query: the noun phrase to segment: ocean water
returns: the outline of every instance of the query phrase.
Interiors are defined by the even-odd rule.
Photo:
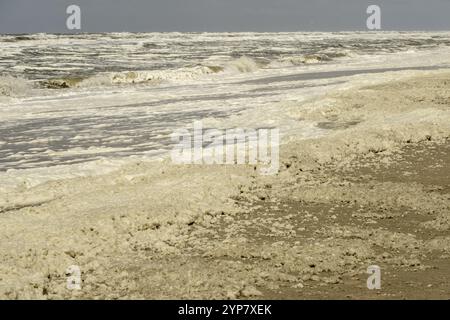
[[[126,33],[59,35],[41,34],[0,36],[0,172],[4,181],[13,176],[51,176],[49,167],[59,175],[78,174],[84,169],[87,173],[104,172],[98,168],[112,168],[111,161],[125,162],[129,159],[163,157],[173,146],[169,135],[175,130],[190,126],[194,120],[203,120],[206,128],[279,128],[284,136],[294,135],[307,138],[327,134],[328,128],[290,118],[283,107],[301,103],[335,89],[346,88],[362,82],[367,83],[390,70],[422,70],[448,67],[450,63],[450,32],[427,33],[390,32],[376,33],[339,33]]]

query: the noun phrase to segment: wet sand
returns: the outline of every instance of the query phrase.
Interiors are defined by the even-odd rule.
[[[339,201],[293,201],[288,199],[280,202],[260,201],[261,208],[223,223],[218,230],[235,230],[234,237],[247,240],[242,245],[272,247],[282,250],[288,248],[300,248],[296,253],[301,255],[304,247],[317,246],[317,251],[342,246],[339,242],[345,240],[347,245],[341,257],[336,249],[336,258],[349,268],[339,268],[331,263],[327,266],[327,256],[314,255],[313,248],[309,265],[291,272],[292,278],[267,280],[271,288],[262,289],[259,296],[266,299],[450,299],[450,282],[448,275],[450,267],[449,229],[432,228],[440,214],[396,205],[387,206],[380,201],[367,206],[358,204],[358,199],[350,201],[345,198]],[[381,154],[360,158],[351,163],[359,169],[344,171],[332,167],[326,168],[324,176],[343,186],[343,193],[349,184],[361,190],[380,183],[396,185],[413,184],[422,187],[432,197],[433,193],[441,194],[450,199],[450,139],[442,143],[424,142],[406,146],[387,157]],[[260,268],[264,265],[274,275],[285,267],[283,259],[275,259],[269,264],[250,254],[237,260],[244,263],[247,268]],[[366,282],[369,276],[366,272],[368,265],[379,265],[382,272],[382,290],[367,290]],[[359,257],[358,251],[352,249],[352,240],[368,243],[373,251],[371,255]],[[224,236],[210,241],[222,241],[228,237]],[[387,158],[396,160],[386,162]],[[299,280],[298,271],[302,274]]]

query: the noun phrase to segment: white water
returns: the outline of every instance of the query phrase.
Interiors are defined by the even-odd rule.
[[[205,127],[224,129],[233,127],[252,128],[278,127],[286,138],[292,135],[308,138],[328,134],[314,123],[300,122],[288,116],[289,107],[301,107],[302,102],[333,90],[397,78],[399,73],[369,73],[364,70],[428,67],[448,67],[450,63],[450,34],[446,33],[296,33],[262,34],[243,33],[239,34],[117,34],[68,36],[34,35],[19,39],[13,36],[0,36],[0,176],[3,189],[18,185],[29,186],[51,179],[108,172],[127,162],[162,157],[171,147],[170,134],[177,129],[190,126],[194,120],[203,120]],[[70,88],[47,89],[49,82],[64,79]],[[405,75],[411,75],[416,71],[401,71]]]

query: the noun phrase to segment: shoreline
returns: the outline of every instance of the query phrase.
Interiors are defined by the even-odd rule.
[[[450,253],[450,177],[450,170],[445,160],[450,156],[450,72],[427,72],[409,79],[329,93],[323,98],[287,108],[294,119],[317,121],[335,132],[322,138],[289,142],[281,148],[282,171],[275,177],[260,177],[250,166],[175,166],[168,163],[137,163],[105,175],[48,182],[19,193],[0,195],[0,210],[2,214],[0,256],[2,260],[1,269],[0,296],[8,299],[101,298],[112,299],[147,298],[152,299],[187,298],[206,299],[229,298],[339,298],[349,294],[354,298],[393,297],[416,298],[422,290],[414,274],[433,272],[435,266],[447,272]],[[377,262],[390,274],[414,283],[413,288],[402,293],[402,282],[397,280],[374,296],[364,291],[364,269]],[[80,266],[82,274],[82,291],[66,290],[66,268],[72,265]],[[450,284],[435,277],[432,281],[433,296],[448,300]]]

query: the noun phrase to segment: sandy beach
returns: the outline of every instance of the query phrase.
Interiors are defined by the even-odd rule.
[[[332,132],[322,137],[296,139],[294,135],[283,141],[280,152],[281,170],[276,176],[261,176],[254,165],[175,165],[168,159],[155,162],[135,161],[106,174],[56,179],[32,186],[23,185],[0,193],[0,297],[8,299],[58,299],[62,298],[117,299],[309,299],[316,298],[347,299],[382,299],[450,298],[450,83],[450,69],[428,71],[390,71],[377,83],[361,81],[350,88],[335,87],[307,101],[284,103],[283,110],[294,122],[311,121]],[[367,267],[379,265],[382,273],[382,289],[373,291],[366,289]],[[81,290],[67,290],[67,267],[79,266],[81,273]]]

